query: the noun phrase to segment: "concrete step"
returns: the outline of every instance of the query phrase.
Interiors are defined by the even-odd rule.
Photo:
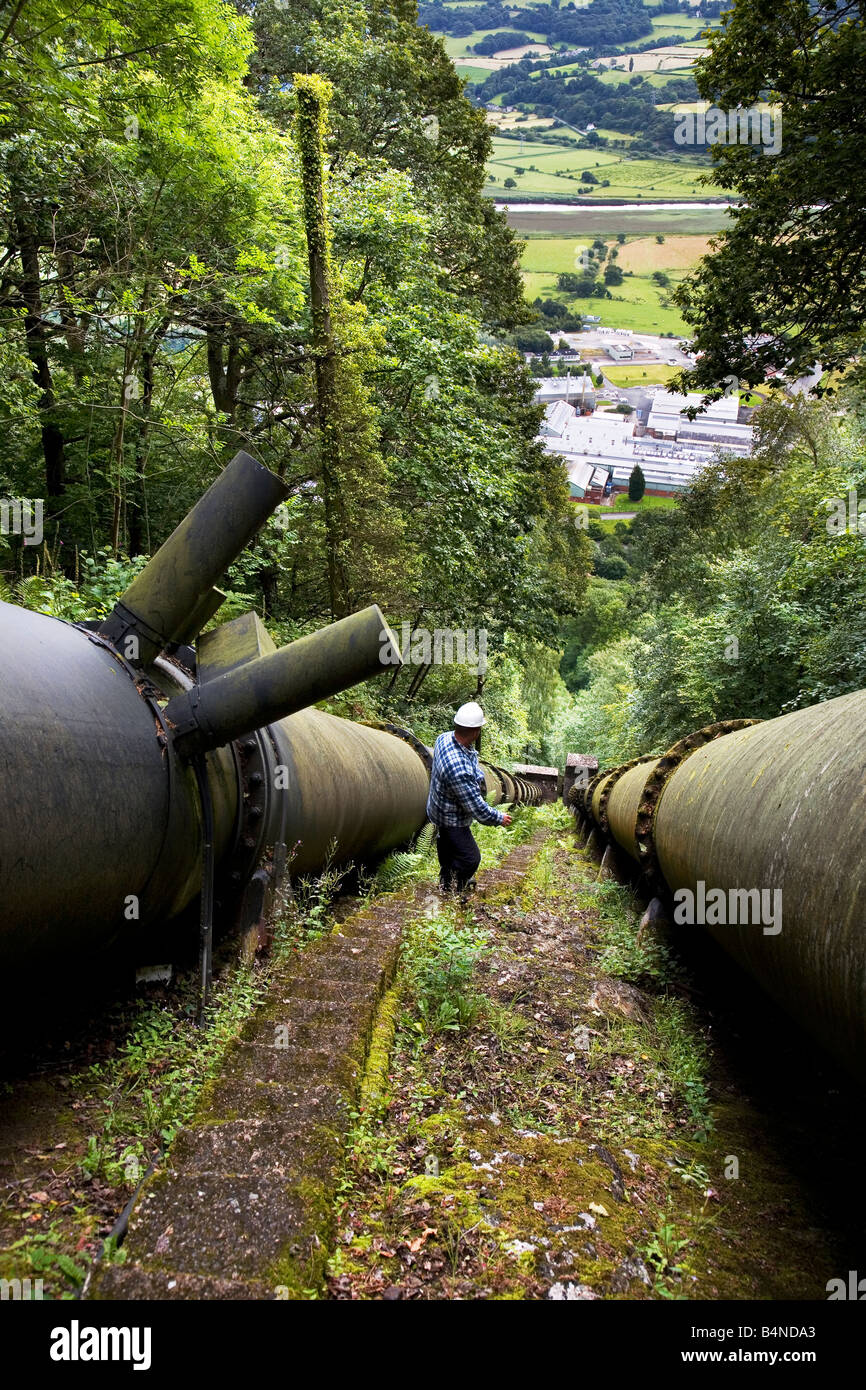
[[[126,1244],[130,1255],[148,1271],[168,1275],[185,1274],[223,1281],[251,1280],[270,1288],[289,1281],[294,1273],[315,1275],[316,1253],[321,1247],[322,1224],[328,1208],[327,1192],[308,1181],[301,1189],[277,1177],[215,1174],[203,1175],[160,1174],[149,1180],[131,1217]]]

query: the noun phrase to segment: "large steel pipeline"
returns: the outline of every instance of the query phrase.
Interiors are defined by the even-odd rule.
[[[702,924],[770,995],[861,1077],[866,1071],[866,858],[863,827],[866,822],[866,690],[763,722],[735,721],[696,732],[664,755],[600,774],[589,787],[573,789],[570,804],[642,866],[649,882],[673,895],[674,922]]]
[[[385,670],[380,653],[400,648],[376,605],[278,650],[256,616],[248,613],[196,638],[222,600],[215,583],[284,495],[284,485],[251,457],[239,454],[100,623],[74,624],[0,602],[0,966],[47,965],[60,974],[67,960],[84,963],[124,936],[175,920],[198,896],[215,898],[221,916],[245,929],[264,922],[281,878],[353,859],[371,859],[411,840],[425,824],[430,762],[427,750],[408,731],[357,724],[308,706]],[[537,787],[487,763],[482,767],[491,803],[537,800]],[[7,968],[3,977],[14,990],[16,973]]]
[[[641,803],[648,778],[658,765],[659,759],[642,759],[625,767],[614,781],[607,799],[606,815],[610,832],[619,845],[634,859],[639,861],[643,855],[637,836],[638,819]]]

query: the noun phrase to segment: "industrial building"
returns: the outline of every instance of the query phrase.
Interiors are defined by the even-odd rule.
[[[589,502],[600,501],[614,488],[625,488],[635,464],[640,464],[649,492],[675,494],[682,491],[719,450],[747,457],[752,449],[752,426],[737,423],[738,401],[734,397],[717,402],[693,422],[683,412],[701,401],[700,395],[673,396],[661,390],[654,398],[648,413],[639,409],[632,418],[612,412],[581,414],[561,397],[547,404],[540,439],[547,451],[562,457],[566,463],[572,498]]]
[[[692,420],[686,411],[700,407],[703,397],[698,393],[683,395],[661,391],[654,396],[645,428],[645,434],[657,439],[674,441],[698,448],[721,448],[747,457],[752,451],[752,425],[738,423],[739,396],[735,393],[712,402]]]
[[[564,377],[539,378],[536,386],[535,397],[536,402],[546,404],[558,401],[568,403],[577,408],[594,410],[596,403],[596,388],[591,376],[587,374],[573,375],[569,374]]]

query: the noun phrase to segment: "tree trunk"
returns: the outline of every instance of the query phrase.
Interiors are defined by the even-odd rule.
[[[25,305],[25,336],[32,367],[33,378],[40,390],[39,407],[41,419],[41,438],[45,467],[46,491],[49,497],[61,496],[65,491],[66,471],[65,443],[63,434],[54,416],[56,401],[48,353],[49,336],[43,315],[38,245],[36,237],[18,226],[18,246],[22,269],[22,295]]]
[[[297,135],[303,183],[305,228],[308,248],[318,422],[319,426],[321,485],[325,521],[327,570],[330,608],[333,619],[343,617],[351,611],[352,599],[350,583],[343,558],[343,548],[348,541],[348,526],[344,499],[341,494],[340,461],[342,444],[337,401],[337,363],[331,309],[328,224],[325,206],[323,130],[331,86],[316,75],[296,75],[294,79],[298,105]]]
[[[152,345],[143,351],[141,360],[142,374],[142,393],[140,421],[135,443],[134,460],[135,481],[134,486],[135,491],[129,507],[129,552],[131,556],[140,555],[145,548],[144,521],[146,512],[145,469],[150,411],[153,392],[153,369],[154,353]],[[146,544],[149,549],[149,536]]]

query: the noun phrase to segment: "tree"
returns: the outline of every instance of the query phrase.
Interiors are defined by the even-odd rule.
[[[633,502],[640,502],[645,493],[646,485],[645,477],[639,464],[635,464],[629,476],[628,491],[629,500]]]
[[[711,390],[729,376],[753,384],[762,382],[769,367],[797,377],[819,360],[827,370],[844,370],[861,345],[866,306],[866,265],[861,254],[866,232],[866,184],[863,177],[862,93],[866,84],[866,24],[862,5],[851,0],[782,0],[772,7],[736,0],[723,26],[709,42],[709,53],[697,64],[695,75],[700,95],[725,110],[748,109],[766,99],[772,108],[762,133],[763,145],[732,143],[713,146],[713,182],[739,201],[732,213],[732,224],[718,237],[717,248],[678,288],[676,296],[701,357],[680,383]]]
[[[509,189],[514,188],[517,186],[515,178],[510,177],[505,178],[503,186]]]
[[[550,335],[544,330],[540,328],[530,326],[515,330],[511,337],[518,350],[527,353],[540,353],[549,351],[552,344]]]
[[[200,406],[196,423],[182,423],[190,377],[177,369],[202,352],[209,325],[218,316],[231,337],[241,320],[255,316],[259,342],[278,303],[291,312],[299,306],[297,219],[286,158],[277,131],[260,126],[253,99],[240,84],[252,40],[245,22],[219,0],[184,0],[173,10],[86,6],[75,15],[74,61],[60,61],[72,51],[57,36],[64,19],[50,3],[17,8],[5,32],[3,182],[8,195],[3,240],[9,251],[0,282],[6,338],[26,348],[39,390],[36,424],[45,482],[37,483],[34,433],[21,443],[26,489],[65,499],[48,517],[62,516],[67,554],[102,537],[114,553],[121,543],[137,551],[161,514],[147,494],[147,472],[156,440],[187,457],[175,505],[196,494],[224,439],[225,406],[209,440]],[[250,367],[242,335],[237,334],[222,383],[231,397]],[[172,377],[172,408],[162,413],[161,387]],[[289,396],[284,378],[273,394]],[[275,251],[282,244],[283,264],[275,267]]]
[[[616,555],[602,554],[595,560],[594,571],[597,576],[610,580],[620,580],[626,575],[628,567],[625,559]]]
[[[594,274],[587,272],[580,274],[565,272],[557,275],[557,285],[560,290],[583,297],[591,297],[596,291],[599,283],[596,279]]]
[[[132,8],[115,0],[69,12],[55,0],[7,6],[0,176],[5,193],[0,264],[0,411],[6,445],[0,464],[0,494],[59,499],[46,510],[46,546],[36,551],[0,535],[0,581],[73,618],[98,616],[134,569],[123,554],[153,551],[239,446],[282,475],[290,495],[279,523],[268,523],[227,577],[230,596],[219,617],[256,605],[284,641],[350,606],[379,601],[394,620],[487,629],[492,653],[519,639],[521,654],[554,645],[559,622],[579,604],[589,565],[588,541],[572,524],[565,466],[540,446],[535,384],[508,338],[532,317],[523,298],[517,240],[483,193],[489,138],[485,117],[469,103],[441,42],[417,25],[410,3],[180,0]],[[450,699],[457,690],[430,679],[435,695]]]
[[[624,277],[624,273],[620,267],[614,264],[610,263],[606,266],[604,273],[604,283],[608,286],[616,286],[622,284]]]

